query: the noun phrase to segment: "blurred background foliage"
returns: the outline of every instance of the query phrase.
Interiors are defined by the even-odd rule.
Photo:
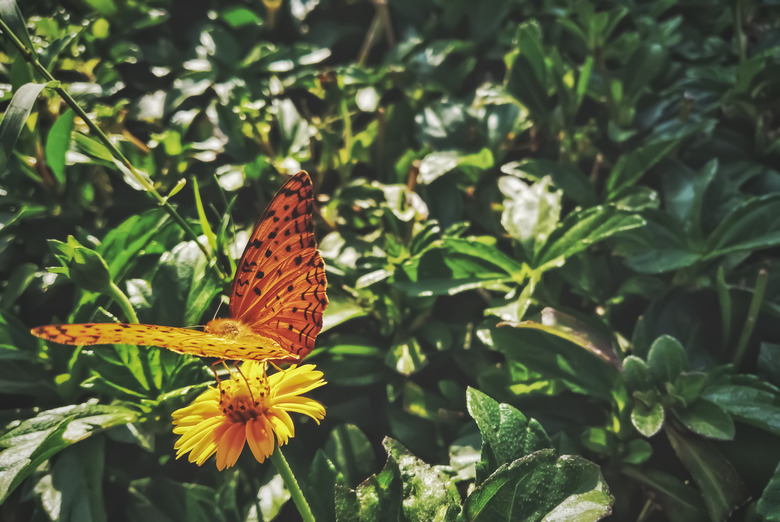
[[[780,280],[775,269],[780,239],[780,18],[773,0],[697,1],[453,0],[154,0],[27,0],[18,6],[39,62],[60,84],[51,84],[3,33],[0,66],[2,172],[0,178],[0,391],[3,395],[2,518],[6,520],[254,520],[296,517],[273,470],[244,455],[235,469],[219,474],[210,462],[202,468],[173,459],[170,414],[214,379],[202,361],[158,350],[121,346],[87,349],[50,345],[28,335],[31,326],[55,322],[129,320],[128,309],[105,285],[115,283],[141,322],[179,326],[203,324],[215,315],[251,226],[287,175],[308,169],[317,187],[316,227],[330,282],[326,326],[311,357],[330,383],[315,394],[329,409],[322,427],[302,419],[286,453],[308,493],[318,519],[494,520],[487,486],[508,469],[565,469],[555,455],[579,455],[599,465],[601,474],[579,458],[577,476],[601,495],[595,520],[611,509],[616,520],[780,520]],[[572,485],[544,477],[513,485],[517,495],[499,499],[530,521],[552,512],[539,488],[548,483],[559,493]],[[134,176],[54,89],[66,90],[137,170]],[[520,426],[529,433],[523,452],[512,446]],[[4,20],[11,25],[13,1],[3,0]]]

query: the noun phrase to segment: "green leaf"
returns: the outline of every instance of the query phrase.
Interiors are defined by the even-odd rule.
[[[488,467],[485,471],[489,474],[503,464],[510,463],[535,451],[552,447],[551,441],[542,427],[536,420],[527,418],[518,410],[507,404],[501,404],[484,394],[473,388],[469,387],[467,391],[467,406],[469,413],[475,420],[482,436],[483,450],[483,458],[487,460]],[[484,480],[486,476],[480,477],[478,472],[477,482]]]
[[[389,438],[384,438],[383,444],[388,454],[388,460],[392,459],[397,463],[403,483],[403,513],[406,520],[454,521],[460,509],[460,496],[453,482],[453,473],[446,468],[439,466],[430,466],[412,454],[398,442]]]
[[[625,449],[621,457],[621,460],[626,463],[637,465],[644,463],[653,455],[653,449],[649,442],[643,439],[633,439],[626,444]]]
[[[749,493],[736,470],[732,466],[711,443],[681,432],[667,424],[665,431],[677,456],[692,476],[701,493],[710,516],[712,520],[726,520],[735,509],[739,507],[749,499]]]
[[[57,458],[49,478],[51,490],[46,497],[54,494],[59,501],[52,518],[62,522],[100,522],[108,520],[103,492],[103,476],[105,464],[105,437],[92,437],[66,449]],[[43,494],[39,489],[42,484],[36,485],[36,493]]]
[[[394,343],[385,358],[385,364],[400,374],[409,376],[423,369],[428,363],[428,359],[419,342],[416,338],[411,337],[404,340]]]
[[[768,483],[757,503],[756,508],[757,513],[765,517],[767,522],[776,522],[780,521],[780,464],[778,464],[772,477]]]
[[[533,252],[537,243],[543,244],[558,222],[561,210],[561,202],[562,192],[558,190],[552,190],[550,179],[545,177],[529,186],[523,181],[514,177],[507,176],[499,179],[499,188],[505,197],[504,208],[501,218],[501,224],[510,236],[520,241],[527,252]]]
[[[131,497],[126,515],[130,522],[146,522],[154,520],[165,521],[182,521],[205,522],[216,520],[226,520],[230,518],[222,507],[226,502],[213,488],[198,484],[178,482],[161,476],[152,477],[134,480],[130,483]],[[277,498],[271,498],[269,488],[264,486],[259,489],[264,493],[265,505],[277,506]],[[279,495],[290,494],[281,489],[281,480],[278,480]]]
[[[60,184],[65,184],[65,176],[64,172],[66,159],[66,154],[70,147],[72,139],[72,134],[74,127],[75,114],[72,109],[68,109],[66,112],[59,116],[52,126],[48,135],[45,148],[46,160],[55,177]]]
[[[549,379],[558,379],[569,388],[578,392],[600,397],[610,402],[613,397],[613,385],[617,378],[618,373],[616,368],[569,341],[533,329],[490,326],[491,322],[486,320],[485,325],[477,329],[477,337],[486,345],[505,354],[510,361],[516,361]]]
[[[0,123],[0,171],[4,170],[7,162],[14,148],[24,125],[33,108],[38,97],[42,91],[48,84],[28,83],[21,86],[14,95]],[[10,0],[3,0],[7,4]]]
[[[50,271],[63,273],[78,287],[88,291],[107,294],[111,293],[112,278],[106,262],[99,253],[82,245],[72,236],[68,236],[67,243],[49,239],[49,244],[54,254],[63,268],[50,269]]]
[[[653,388],[652,376],[646,363],[641,359],[633,355],[629,355],[623,361],[622,373],[626,387],[629,392],[638,391],[647,391]]]
[[[637,215],[624,213],[611,206],[598,206],[570,213],[535,254],[534,259],[535,267],[539,269],[547,269],[564,263],[566,259],[584,250],[593,245],[618,234],[641,227],[645,224],[644,219]]]
[[[777,246],[780,242],[780,194],[775,193],[752,198],[745,201],[732,210],[720,223],[708,238],[703,249],[705,259],[713,259],[730,253],[760,250]]]
[[[648,407],[640,403],[636,404],[632,409],[630,415],[632,423],[639,433],[646,437],[651,437],[660,431],[664,424],[665,416],[664,408],[660,402],[656,402],[652,406]]]
[[[376,469],[375,456],[369,440],[357,426],[350,424],[343,424],[338,426],[332,431],[324,449],[326,454],[344,477],[347,484],[352,485],[357,484]]]
[[[538,25],[534,23],[525,23],[518,28],[516,36],[517,48],[506,56],[505,60],[509,69],[505,80],[507,91],[514,96],[533,113],[543,121],[549,118],[546,72],[546,67],[541,39],[541,32]]]
[[[716,385],[710,386],[705,390],[703,397],[722,408],[738,420],[758,427],[780,437],[780,392],[773,386],[761,386],[735,385]]]
[[[713,402],[701,399],[695,401],[687,407],[677,407],[673,409],[674,413],[682,422],[686,426],[695,433],[707,438],[719,440],[733,440],[735,433],[735,427],[731,416]]]
[[[673,337],[667,335],[663,335],[655,340],[649,351],[647,360],[650,372],[657,385],[663,389],[664,383],[674,383],[680,373],[686,370],[688,366],[687,354],[684,347]]]
[[[661,140],[639,147],[628,152],[619,157],[609,176],[607,182],[608,200],[613,201],[620,195],[620,191],[638,182],[643,175],[672,151],[678,144],[680,140],[675,139],[671,140]]]
[[[473,490],[464,503],[459,521],[473,521],[520,520],[526,521],[543,520],[556,521],[560,520],[597,521],[610,514],[614,500],[597,466],[581,457],[571,456],[556,457],[554,451],[549,449],[538,451],[509,464],[505,464]]]
[[[625,99],[627,104],[631,107],[639,97],[643,91],[649,87],[650,83],[658,74],[662,69],[666,63],[666,51],[664,47],[657,43],[649,43],[641,46],[634,52],[627,62],[627,66],[623,70],[623,76]]]
[[[341,521],[354,522],[369,520],[381,522],[394,522],[402,519],[402,483],[400,470],[395,459],[389,456],[384,467],[380,473],[369,477],[360,484],[355,491],[343,486],[336,484],[336,520]]]
[[[28,51],[34,53],[36,52],[28,31],[26,20],[19,9],[16,0],[0,0],[0,17],[13,33],[18,38]]]
[[[587,322],[569,314],[547,307],[541,311],[541,322],[525,321],[518,323],[500,323],[501,327],[505,324],[517,328],[526,328],[535,329],[559,337],[576,345],[617,368],[621,369],[621,363],[617,355],[614,342],[611,336],[612,332],[604,324],[591,320]]]
[[[32,282],[39,269],[35,264],[29,263],[22,263],[14,268],[7,280],[7,285],[0,296],[0,310],[10,310],[17,300],[25,291]]]
[[[425,156],[420,163],[418,180],[421,184],[428,185],[432,183],[440,177],[456,169],[467,167],[472,167],[481,171],[487,170],[492,168],[494,164],[493,155],[489,149],[483,148],[480,152],[472,154],[464,154],[459,151],[440,151],[431,153]]]
[[[368,312],[366,309],[353,299],[345,296],[335,295],[330,291],[328,292],[329,302],[328,306],[323,314],[323,325],[322,332],[326,331],[350,320],[366,316]]]
[[[317,521],[336,522],[334,509],[335,503],[335,485],[348,486],[345,477],[328,458],[323,450],[318,449],[312,462],[308,475],[308,480],[301,486],[305,488],[306,498],[315,516]]]
[[[663,509],[663,514],[672,522],[709,522],[701,496],[696,489],[674,476],[657,470],[634,471],[632,467],[628,476],[637,480],[654,491]]]
[[[708,379],[708,374],[701,372],[687,372],[679,375],[674,383],[674,387],[675,395],[683,400],[686,405],[699,398],[707,383]]]
[[[29,475],[40,465],[52,456],[65,448],[98,432],[113,426],[133,422],[137,416],[137,412],[118,406],[104,406],[91,401],[83,404],[68,406],[42,412],[35,417],[23,421],[0,437],[0,446],[6,448],[0,455],[0,503]]]

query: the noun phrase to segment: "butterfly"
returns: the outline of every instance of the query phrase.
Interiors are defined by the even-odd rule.
[[[322,328],[322,315],[328,304],[325,268],[313,232],[312,210],[314,202],[312,182],[307,172],[301,171],[286,181],[256,224],[238,265],[230,297],[230,318],[212,320],[206,324],[203,331],[191,329],[146,324],[102,323],[48,325],[31,329],[33,335],[62,344],[79,345],[112,344],[118,343],[163,347],[178,353],[229,360],[247,360],[281,362],[298,362],[313,349],[316,337]]]

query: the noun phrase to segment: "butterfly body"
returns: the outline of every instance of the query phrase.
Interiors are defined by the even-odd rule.
[[[99,323],[42,326],[30,330],[35,335],[58,343],[76,345],[113,344],[118,343],[157,346],[179,353],[223,359],[287,362],[298,362],[313,349],[316,337],[322,327],[322,313],[328,304],[324,263],[316,249],[312,220],[313,194],[311,180],[306,172],[301,171],[284,184],[257,223],[239,263],[232,287],[230,302],[230,318],[211,320],[202,330],[143,324]]]

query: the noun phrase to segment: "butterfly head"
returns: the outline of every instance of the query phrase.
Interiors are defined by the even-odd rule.
[[[215,319],[207,323],[204,329],[206,333],[210,333],[221,336],[226,339],[235,340],[254,334],[253,333],[249,326],[239,321],[231,319]]]

